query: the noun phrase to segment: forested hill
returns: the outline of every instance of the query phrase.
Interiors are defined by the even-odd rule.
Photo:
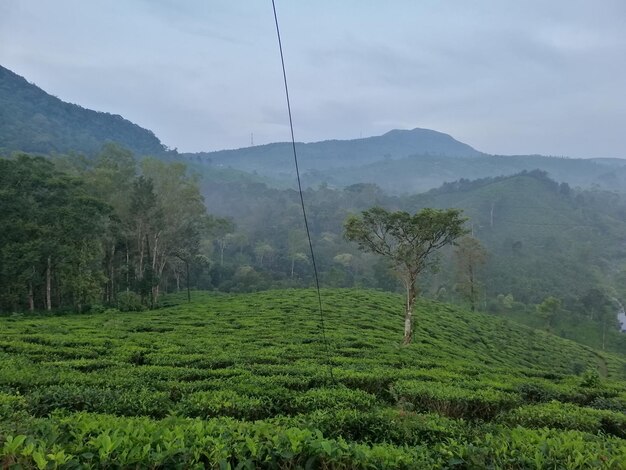
[[[48,154],[53,153],[65,153],[73,151],[90,155],[99,151],[106,142],[115,141],[139,155],[163,155],[167,149],[153,133],[117,115],[86,109],[78,105],[67,103],[49,94],[20,76],[0,65],[0,152],[5,153],[20,151]]]
[[[622,191],[626,186],[626,159],[584,159],[549,157],[538,155],[497,156],[485,155],[469,159],[455,159],[434,155],[410,156],[395,160],[382,160],[364,165],[323,170],[309,171],[303,176],[304,184],[314,186],[323,182],[339,188],[359,183],[374,182],[386,191],[393,193],[403,193],[420,192],[435,188],[444,183],[458,180],[462,178],[473,179],[511,175],[526,170],[540,169],[547,172],[552,179],[575,186],[588,187],[599,186],[605,189]]]
[[[560,298],[573,307],[589,290],[597,286],[613,286],[621,292],[621,283],[615,277],[624,273],[626,257],[623,240],[626,227],[624,220],[624,202],[614,193],[603,191],[574,191],[566,184],[558,184],[540,172],[536,171],[500,178],[488,178],[477,181],[464,181],[448,184],[436,190],[407,198],[406,209],[413,211],[421,207],[457,207],[463,209],[473,233],[487,248],[490,254],[484,274],[487,288],[493,294],[511,294],[525,303],[537,303],[551,294]],[[439,279],[437,283],[449,289],[452,282]]]
[[[303,170],[320,170],[334,168],[358,166],[380,161],[399,159],[412,155],[429,155],[443,157],[476,157],[484,154],[446,134],[432,130],[416,128],[411,130],[392,130],[382,135],[350,140],[331,140],[309,143],[297,143],[296,147]],[[214,165],[223,166],[230,166],[246,171],[256,171],[271,175],[285,173],[285,167],[291,169],[292,155],[292,144],[284,142],[250,147],[233,150],[224,150],[215,152],[192,154],[184,154],[184,156],[200,158]]]

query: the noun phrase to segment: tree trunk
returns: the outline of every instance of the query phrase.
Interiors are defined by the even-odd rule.
[[[471,311],[474,312],[475,310],[475,294],[476,296],[474,285],[474,277],[473,268],[470,261],[469,272],[470,294],[470,299]]]
[[[46,275],[46,308],[49,312],[51,309],[51,256],[48,256],[47,260]]]
[[[152,287],[152,291],[153,301],[156,305],[160,292],[160,285],[163,272],[167,262],[165,254],[156,269],[153,267],[153,277],[155,272],[158,278],[158,282]],[[154,258],[155,263],[157,258]],[[153,282],[154,284],[154,279]]]
[[[406,345],[410,344],[412,340],[413,330],[413,310],[417,293],[415,285],[415,279],[411,278],[407,283],[407,300],[405,317],[404,326],[404,333],[403,344]]]
[[[142,238],[139,245],[139,261],[138,270],[136,274],[136,277],[140,280],[144,279],[143,278],[143,262],[144,256],[145,240]]]
[[[154,237],[154,243],[152,248],[153,252],[152,257],[152,267],[153,271],[156,271],[158,252],[158,244],[160,236],[160,232],[158,232]]]
[[[31,313],[34,312],[34,297],[32,281],[29,284],[28,302],[29,306],[29,310]]]
[[[115,278],[114,266],[115,246],[114,242],[111,249],[110,260],[109,270],[110,282],[110,286],[108,294],[109,295],[108,302],[109,304],[112,303],[115,297]]]
[[[186,278],[187,292],[188,302],[191,302],[190,287],[189,265],[189,264],[187,260],[185,260],[186,270]]]
[[[292,257],[291,268],[291,276],[292,280],[294,276],[294,269],[295,261],[295,257]]]
[[[126,242],[126,291],[129,292],[130,288],[130,281],[129,283],[130,274],[129,267],[130,269],[129,262],[129,253],[128,242]]]

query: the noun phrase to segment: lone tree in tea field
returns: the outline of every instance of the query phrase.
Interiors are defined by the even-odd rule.
[[[411,342],[413,330],[413,309],[417,294],[416,282],[420,273],[427,267],[434,267],[437,263],[437,259],[431,256],[437,250],[446,245],[454,243],[456,239],[466,234],[467,230],[463,226],[466,219],[461,216],[461,210],[455,209],[442,210],[426,208],[413,215],[403,211],[390,212],[380,207],[375,207],[365,211],[359,216],[350,216],[345,223],[345,237],[350,241],[356,242],[361,250],[382,255],[392,263],[397,274],[405,287],[407,296],[404,329],[404,345]]]

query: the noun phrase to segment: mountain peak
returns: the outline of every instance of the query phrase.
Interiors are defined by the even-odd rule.
[[[484,154],[444,133],[430,129],[420,128],[415,128],[411,129],[393,129],[378,137],[380,140],[396,142],[406,146],[415,148],[414,154],[431,154],[454,157],[468,157],[483,156]]]

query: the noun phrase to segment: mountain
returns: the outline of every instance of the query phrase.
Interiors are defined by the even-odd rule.
[[[376,162],[399,159],[415,154],[455,158],[479,157],[484,154],[446,134],[432,130],[416,128],[412,130],[392,130],[383,135],[350,140],[331,140],[309,143],[295,143],[301,170],[326,170],[335,168],[359,166]],[[270,176],[290,175],[293,159],[292,143],[283,142],[237,149],[195,154],[182,154],[183,156],[201,158],[214,165],[229,167],[251,172],[255,171]]]
[[[626,188],[626,160],[614,158],[581,159],[535,155],[515,155],[507,156],[484,154],[446,134],[426,129],[408,130],[392,130],[384,135],[352,140],[334,140],[296,144],[300,170],[304,185],[312,187],[325,183],[334,187],[345,187],[360,183],[375,183],[385,191],[395,194],[407,194],[425,191],[455,180],[504,176],[539,169],[547,172],[549,177],[559,182],[566,182],[573,186],[587,187],[598,186],[606,189],[622,191]],[[181,154],[187,160],[218,168],[230,168],[259,174],[274,180],[276,186],[294,185],[295,173],[291,143],[275,143],[259,146],[197,154]]]
[[[626,160],[612,158],[578,159],[548,157],[539,155],[496,156],[483,153],[441,132],[420,128],[409,130],[392,130],[383,135],[351,140],[333,140],[296,144],[304,185],[313,187],[324,184],[336,187],[345,187],[359,183],[373,183],[394,194],[408,194],[432,189],[451,181],[508,175],[538,169],[545,170],[552,179],[568,182],[571,186],[594,187],[622,191],[626,188]],[[295,176],[291,143],[275,143],[232,150],[179,154],[169,151],[153,133],[119,116],[95,111],[61,101],[7,69],[0,66],[0,153],[19,151],[47,154],[76,152],[93,155],[107,142],[115,142],[127,148],[137,155],[153,155],[170,161],[180,159],[192,165],[195,171],[214,181],[223,173],[227,180],[233,177],[233,171],[239,172],[237,178],[248,179],[251,183],[262,180],[277,188],[294,187]]]
[[[168,150],[151,131],[144,129],[120,116],[86,109],[78,105],[65,102],[49,94],[20,76],[0,65],[0,152],[5,153],[20,151],[44,154],[78,152],[89,155],[99,151],[106,142],[116,142],[139,155],[163,155]]]

